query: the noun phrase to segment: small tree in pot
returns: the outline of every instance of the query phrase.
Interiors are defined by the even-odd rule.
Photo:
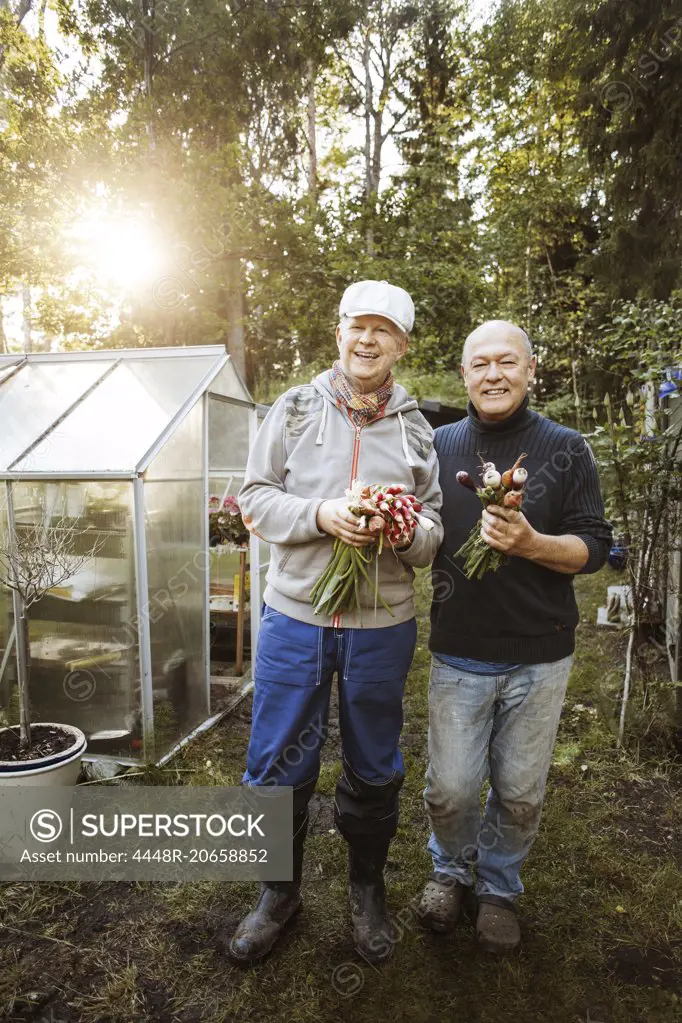
[[[8,523],[6,533],[0,535],[0,584],[12,591],[15,623],[19,709],[19,753],[22,759],[28,759],[27,755],[32,743],[29,700],[30,656],[28,610],[49,592],[76,574],[96,556],[105,540],[101,538],[83,553],[81,539],[89,531],[76,520],[62,516],[55,520],[44,499],[40,500],[33,523],[17,525],[14,520],[10,484],[7,488]],[[35,756],[42,756],[47,750],[36,750]]]

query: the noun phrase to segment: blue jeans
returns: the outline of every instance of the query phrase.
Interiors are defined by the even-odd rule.
[[[429,761],[424,799],[432,830],[428,846],[434,870],[450,875],[466,886],[474,885],[478,896],[492,895],[513,901],[524,891],[519,872],[538,830],[549,768],[572,660],[572,655],[552,663],[525,665],[507,675],[483,676],[460,671],[433,657],[429,690]],[[490,783],[485,809],[481,815],[481,786],[487,778]]]

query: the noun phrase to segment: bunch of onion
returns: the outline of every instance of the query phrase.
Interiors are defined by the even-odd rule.
[[[374,609],[376,614],[378,602],[393,616],[393,611],[380,594],[378,584],[378,557],[386,543],[392,548],[400,547],[410,542],[418,525],[430,531],[433,522],[420,514],[422,506],[403,484],[367,485],[357,481],[345,492],[349,510],[359,518],[359,528],[368,529],[376,535],[377,542],[362,548],[354,547],[339,538],[335,540],[331,557],[324,571],[310,592],[315,614],[323,613],[330,616],[336,613],[346,613],[361,609],[360,591],[364,581],[374,593]],[[369,574],[374,561],[374,580]]]
[[[466,471],[457,472],[456,478],[459,483],[477,494],[484,508],[493,504],[510,508],[521,508],[528,471],[520,465],[526,456],[525,452],[519,456],[513,466],[500,474],[493,462],[484,462],[481,471],[482,486],[477,486]],[[481,519],[471,530],[468,538],[454,555],[465,559],[464,572],[468,579],[482,579],[486,571],[497,571],[507,560],[505,553],[490,546],[481,536]]]

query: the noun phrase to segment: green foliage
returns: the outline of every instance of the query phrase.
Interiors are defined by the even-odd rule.
[[[576,422],[576,416],[575,401],[573,396],[569,394],[565,394],[556,397],[536,406],[538,411],[543,415],[548,418],[563,425],[575,428]]]
[[[583,145],[603,191],[606,218],[600,222],[601,244],[595,248],[589,269],[603,280],[606,292],[611,298],[634,299],[639,295],[664,300],[680,282],[679,246],[682,217],[679,165],[682,152],[679,126],[682,104],[679,82],[682,71],[682,22],[679,5],[672,0],[649,0],[645,3],[622,4],[616,0],[593,0],[576,5],[563,1],[564,16],[574,21],[575,31],[566,35],[560,67],[576,72],[581,87],[573,102]]]
[[[452,407],[465,408],[468,400],[467,393],[459,373],[445,371],[425,374],[401,361],[394,368],[394,376],[397,382],[403,386],[411,397],[421,403],[425,399],[434,400]],[[300,367],[281,380],[271,377],[258,383],[254,396],[257,401],[267,404],[272,404],[280,394],[292,387],[311,382],[314,377],[325,370],[329,369],[338,354],[334,346],[330,345],[329,360],[312,362]]]
[[[629,729],[636,734],[646,734],[651,726],[651,707],[666,708],[668,728],[682,713],[679,689],[676,707],[671,686],[659,676],[667,674],[667,664],[656,666],[656,649],[645,642],[651,638],[670,642],[665,626],[668,602],[673,598],[679,570],[673,567],[680,554],[682,495],[682,429],[672,421],[680,398],[658,405],[658,387],[666,368],[682,363],[682,340],[677,295],[668,303],[652,301],[620,304],[597,340],[608,367],[603,369],[615,383],[616,400],[607,392],[600,408],[594,407],[595,432],[591,439],[599,462],[607,512],[628,551],[628,576],[632,607],[629,650],[634,653],[642,709],[629,714]],[[625,729],[628,694],[624,688],[619,734],[622,739]]]
[[[121,4],[112,0],[58,0],[62,41],[82,58],[64,66],[42,32],[17,21],[16,5],[2,5],[0,20],[3,81],[0,144],[0,295],[32,298],[27,314],[36,342],[62,348],[223,342],[245,370],[255,395],[269,400],[291,380],[308,379],[335,357],[334,332],[339,296],[350,281],[365,276],[390,279],[413,293],[417,314],[413,343],[400,369],[418,395],[461,404],[464,396],[456,376],[463,339],[482,319],[508,317],[527,329],[540,358],[534,401],[551,416],[584,430],[605,392],[622,401],[630,384],[630,333],[648,353],[660,347],[661,365],[677,344],[679,249],[679,81],[682,29],[672,0],[623,6],[614,0],[504,0],[489,10],[485,23],[473,29],[465,0],[431,0],[419,5],[396,0],[317,0],[305,5],[221,2]],[[154,233],[163,256],[152,278],[113,295],[97,278],[74,274],[79,257],[67,237],[69,227],[91,211],[96,200],[105,204],[113,218],[136,217]],[[317,177],[309,179],[310,130],[317,142]],[[376,66],[369,81],[362,76],[365,39]],[[96,60],[100,73],[83,77],[87,60]]]
[[[425,374],[408,366],[401,362],[395,367],[394,374],[397,380],[418,403],[425,399],[434,400],[451,407],[465,408],[468,400],[466,390],[459,372],[452,372],[444,371]]]
[[[678,364],[682,357],[682,293],[672,293],[669,301],[661,301],[640,299],[615,305],[611,314],[593,340],[592,359],[600,366],[601,372],[611,378],[610,394],[615,390],[623,396],[630,387],[644,384],[649,379],[660,380],[668,367]]]
[[[682,496],[678,451],[681,432],[668,429],[674,406],[659,407],[658,389],[667,368],[682,364],[682,326],[679,295],[674,295],[669,303],[642,300],[619,305],[594,341],[593,360],[604,379],[611,381],[612,387],[594,407],[592,414],[596,430],[595,447],[600,456],[603,480],[611,514],[615,517],[620,532],[639,550],[644,546],[654,549],[659,540],[664,542],[663,520],[671,514]],[[655,536],[646,530],[654,522],[658,523]]]

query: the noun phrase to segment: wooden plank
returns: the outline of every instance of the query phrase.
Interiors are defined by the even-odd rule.
[[[240,551],[240,557],[239,580],[239,591],[236,644],[236,659],[235,670],[238,676],[243,674],[244,642],[244,614],[246,599],[245,591],[246,585],[246,551]]]

